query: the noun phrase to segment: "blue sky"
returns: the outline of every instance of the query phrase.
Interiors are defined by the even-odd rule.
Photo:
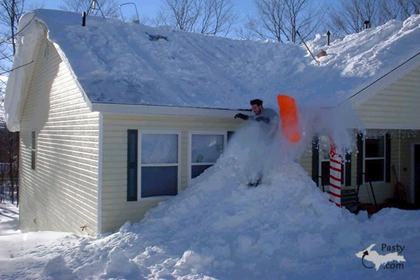
[[[120,3],[134,2],[137,6],[138,12],[139,10],[140,17],[144,17],[151,18],[155,17],[159,10],[164,0],[116,0]],[[249,15],[255,14],[254,0],[232,0],[235,9],[240,18],[245,18]],[[26,0],[26,4],[28,9],[39,7],[40,3],[45,8],[49,8],[58,9],[62,4],[62,0]],[[313,2],[321,4],[323,3],[326,4],[333,5],[339,1],[335,0],[322,0]]]
[[[136,4],[140,14],[140,16],[144,17],[153,18],[157,14],[163,0],[117,0],[117,2],[122,3],[133,2]],[[233,3],[238,14],[242,16],[246,16],[248,14],[252,14],[255,10],[253,2],[255,0],[232,0]],[[41,5],[45,8],[51,8],[55,9],[59,8],[62,4],[62,0],[27,0],[26,4],[29,9]]]

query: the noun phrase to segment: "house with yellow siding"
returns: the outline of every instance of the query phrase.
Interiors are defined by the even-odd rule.
[[[301,100],[316,95],[315,78],[332,72],[311,62],[304,49],[298,46],[280,46],[276,44],[226,39],[92,17],[88,17],[86,26],[82,26],[81,15],[62,11],[39,10],[25,14],[20,23],[18,49],[13,67],[24,65],[10,74],[6,95],[6,119],[9,130],[20,132],[20,225],[24,231],[43,230],[68,231],[93,235],[116,230],[127,221],[139,221],[151,207],[177,194],[187,187],[192,179],[214,164],[228,144],[229,138],[242,124],[234,115],[247,107],[251,96],[269,100],[279,91],[304,93]],[[407,203],[420,205],[420,57],[418,44],[407,44],[408,51],[388,60],[392,67],[359,78],[345,77],[338,70],[330,79],[343,79],[343,88],[349,86],[345,96],[365,126],[365,135],[356,134],[358,150],[347,156],[343,176],[343,187],[351,189],[358,188],[360,202],[372,203],[372,189],[377,203],[384,203],[394,197],[394,186],[398,179],[405,187]],[[321,191],[328,185],[328,161],[324,150],[318,147],[320,135],[300,160]],[[302,73],[315,73],[325,71],[307,83],[302,82]],[[291,57],[302,58],[288,69],[282,67]],[[419,27],[409,34],[399,40],[419,36]],[[331,95],[344,90],[332,86]],[[393,46],[398,47],[398,38]]]

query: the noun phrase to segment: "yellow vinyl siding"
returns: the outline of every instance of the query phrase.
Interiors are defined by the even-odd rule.
[[[299,159],[299,163],[304,169],[308,174],[308,176],[312,176],[312,148],[311,144],[310,144],[303,154],[301,158]]]
[[[130,221],[134,222],[140,220],[144,215],[146,211],[160,202],[164,198],[146,198],[139,201],[127,201],[127,129],[134,129],[150,131],[156,130],[160,132],[164,131],[180,133],[179,137],[180,145],[180,160],[179,164],[180,172],[180,183],[179,190],[183,190],[188,185],[189,177],[189,135],[191,132],[202,131],[200,132],[213,131],[218,132],[222,131],[235,130],[238,126],[238,122],[232,120],[218,119],[175,117],[147,117],[123,116],[104,114],[103,121],[103,171],[102,216],[103,218],[102,231],[106,232],[116,230],[126,221]],[[140,192],[140,185],[137,190]]]
[[[413,154],[412,145],[416,143],[420,143],[420,131],[416,130],[380,130],[380,131],[390,133],[391,139],[391,182],[376,182],[372,183],[376,198],[377,203],[384,203],[389,199],[393,198],[394,194],[394,187],[397,179],[392,169],[392,166],[395,166],[396,174],[400,182],[402,182],[405,186],[408,197],[407,198],[409,202],[413,202],[413,194],[412,192],[413,188],[411,179],[413,175],[412,166]],[[370,187],[367,183],[360,186],[359,194],[359,198],[362,203],[374,203]],[[357,182],[357,153],[353,153],[352,162],[352,186],[356,188]],[[368,130],[367,133],[377,133],[378,131],[372,130]]]
[[[22,115],[20,149],[20,185],[21,189],[20,210],[20,222],[23,230],[50,230],[76,232],[82,233],[81,227],[87,226],[83,233],[96,234],[97,225],[98,191],[99,112],[91,112],[67,64],[63,62],[54,46],[45,40],[36,59],[35,70],[29,88]],[[36,164],[35,171],[31,169],[31,132],[36,131]],[[44,50],[48,43],[48,51]]]
[[[420,96],[420,67],[417,67],[390,85],[376,93],[359,105],[355,106],[356,111],[366,128],[373,129],[386,129],[390,128],[391,138],[391,167],[394,165],[401,181],[406,185],[409,196],[412,200],[411,172],[411,164],[412,154],[411,147],[414,140],[419,139],[418,131],[410,136],[410,130],[397,130],[406,128],[413,129],[420,129]],[[375,192],[377,203],[383,203],[388,199],[393,197],[396,179],[391,169],[391,183],[373,183],[373,187]],[[366,185],[362,185],[360,189],[360,201],[373,203],[373,199],[370,190]],[[353,179],[356,180],[356,162],[353,160]]]
[[[363,122],[366,128],[381,129],[379,128],[420,129],[420,101],[420,67],[418,67],[387,87],[377,93],[361,104],[355,107],[356,112]]]

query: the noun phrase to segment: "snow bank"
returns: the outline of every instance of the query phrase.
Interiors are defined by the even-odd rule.
[[[226,151],[215,165],[193,181],[192,185],[177,196],[160,204],[149,212],[142,222],[134,224],[127,223],[116,233],[93,240],[68,237],[44,246],[38,246],[37,250],[20,252],[12,259],[1,259],[0,279],[25,278],[53,278],[63,274],[68,279],[268,279],[384,279],[416,277],[420,259],[418,237],[420,225],[420,212],[385,209],[369,220],[364,212],[357,216],[336,207],[319,191],[303,169],[293,159],[299,156],[300,147],[293,148],[285,143],[280,136],[271,142],[265,137],[261,127],[252,125],[243,128],[235,134]],[[407,261],[403,271],[389,271],[382,269],[377,272],[365,268],[355,254],[373,243],[380,244],[385,242],[391,244],[398,243],[404,245],[406,249],[403,253]],[[262,183],[258,188],[247,187],[248,179],[259,172],[263,175]],[[26,268],[17,271],[19,265]]]

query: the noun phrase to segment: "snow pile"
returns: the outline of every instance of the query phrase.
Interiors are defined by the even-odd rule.
[[[18,253],[13,259],[0,259],[0,279],[24,278],[71,279],[295,279],[336,279],[340,277],[346,279],[386,279],[415,277],[420,259],[418,237],[418,229],[420,225],[420,212],[385,209],[370,219],[363,213],[357,216],[336,207],[317,188],[302,168],[292,160],[299,155],[300,147],[295,148],[283,142],[280,136],[272,142],[265,138],[261,127],[250,125],[236,133],[224,154],[215,165],[193,181],[193,185],[177,196],[161,204],[150,211],[142,222],[130,225],[126,224],[116,233],[94,240],[84,238],[66,237],[54,243]],[[392,272],[382,269],[377,272],[365,268],[355,254],[373,243],[401,244],[406,248],[403,254],[407,260],[404,270]],[[245,185],[255,172],[263,174],[262,184],[256,188]]]

